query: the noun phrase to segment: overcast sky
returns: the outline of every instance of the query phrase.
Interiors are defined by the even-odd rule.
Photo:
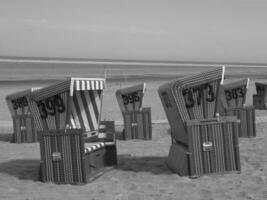
[[[162,0],[117,0],[95,1],[87,0],[83,1],[43,0],[0,0],[0,56],[54,57],[70,58],[152,60],[179,61],[213,61],[236,62],[252,62],[267,63],[267,1],[261,0],[234,0],[214,1],[200,0],[196,1]]]

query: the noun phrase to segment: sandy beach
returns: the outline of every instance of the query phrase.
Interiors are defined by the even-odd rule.
[[[27,144],[15,144],[9,142],[12,131],[12,121],[6,105],[4,99],[7,94],[30,87],[46,85],[48,83],[42,82],[24,82],[24,84],[17,84],[5,83],[0,86],[0,126],[0,199],[34,200],[39,199],[43,200],[60,199],[121,200],[137,200],[141,199],[154,200],[170,200],[175,199],[190,200],[194,199],[201,200],[218,200],[233,199],[242,200],[246,199],[251,200],[262,200],[267,199],[267,137],[266,133],[267,125],[267,111],[256,111],[257,121],[257,138],[239,138],[241,161],[241,174],[235,173],[211,175],[206,175],[196,179],[191,179],[187,177],[182,177],[171,172],[167,167],[165,163],[171,142],[171,138],[168,132],[169,125],[166,123],[153,123],[152,141],[140,141],[138,140],[126,141],[117,140],[118,156],[118,166],[89,184],[79,186],[67,185],[58,185],[51,183],[43,183],[38,180],[38,175],[40,156],[39,147],[39,143]],[[146,80],[147,86],[144,101],[144,106],[148,106],[152,108],[152,119],[154,122],[161,121],[166,122],[166,117],[159,99],[157,92],[158,87],[169,79],[145,79],[131,79],[115,81],[108,81],[104,96],[102,119],[111,120],[115,120],[117,124],[116,131],[120,132],[122,128],[121,124],[122,118],[115,96],[115,91],[120,88]],[[251,95],[255,90],[252,80],[250,89]],[[251,97],[247,103],[252,103]]]

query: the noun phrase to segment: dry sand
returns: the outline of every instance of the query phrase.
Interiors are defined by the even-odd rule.
[[[39,143],[29,144],[13,144],[8,141],[12,130],[11,125],[11,119],[8,114],[5,103],[1,102],[0,107],[1,115],[0,142],[0,199],[16,199],[20,200],[47,199],[74,199],[125,200],[152,199],[161,200],[176,199],[187,200],[197,199],[210,200],[214,199],[218,200],[235,199],[262,200],[267,199],[267,137],[266,132],[267,126],[267,122],[257,123],[257,137],[248,139],[246,138],[240,139],[240,144],[241,164],[242,170],[240,174],[235,173],[218,175],[206,175],[196,179],[190,179],[186,177],[181,177],[173,173],[166,167],[165,162],[171,142],[171,139],[167,132],[169,127],[168,124],[153,124],[153,137],[152,141],[118,141],[118,167],[106,173],[91,183],[79,186],[65,185],[58,185],[50,183],[43,183],[38,181],[39,159],[40,161],[39,148]],[[121,83],[114,82],[107,87],[104,100],[103,118],[121,121],[122,117],[117,104],[114,93],[116,89],[122,87]],[[167,120],[164,113],[157,94],[157,88],[163,82],[150,81],[144,101],[144,105],[152,107],[153,120]],[[3,99],[4,95],[10,92],[11,88],[1,90],[1,99]],[[267,114],[267,111],[256,111],[257,117],[261,117]],[[121,130],[121,126],[117,126],[117,131]],[[127,82],[129,85],[134,83]]]

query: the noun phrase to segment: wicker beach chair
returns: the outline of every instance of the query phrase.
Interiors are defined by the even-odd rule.
[[[223,173],[233,171],[241,171],[238,140],[238,121],[236,117],[219,117],[216,110],[218,98],[218,94],[220,83],[224,76],[224,67],[212,69],[208,71],[185,77],[177,79],[160,86],[158,91],[168,120],[171,128],[172,143],[166,163],[171,170],[183,176],[197,177],[204,174]]]
[[[227,116],[238,116],[236,117],[240,120],[239,129],[239,137],[254,137],[256,136],[255,113],[255,108],[252,106],[246,106],[246,102],[247,92],[249,84],[249,77],[248,79],[234,80],[226,80],[221,84],[220,89],[220,95],[219,93],[220,98],[218,102],[218,111],[220,115]]]
[[[253,97],[253,104],[256,110],[257,109],[262,110],[266,110],[267,108],[267,82],[255,82],[256,92],[255,96],[254,94]]]
[[[40,89],[38,88],[33,88],[29,89],[13,93],[7,96],[6,97],[6,102],[8,106],[11,116],[13,120],[13,142],[18,143],[37,142],[38,140],[37,133],[34,125],[33,120],[32,114],[29,105],[29,95],[34,91]]]
[[[33,114],[34,122],[40,138],[41,168],[41,177],[42,181],[47,182],[78,184],[90,182],[112,166],[117,164],[116,142],[115,133],[114,122],[100,122],[101,115],[103,92],[105,85],[105,79],[79,78],[68,78],[68,79],[41,89],[32,93],[31,96],[30,106]]]
[[[123,116],[124,125],[124,129],[122,133],[122,139],[126,140],[135,139],[152,140],[152,135],[151,108],[147,107],[143,108],[142,106],[145,89],[145,83],[117,90],[116,93],[116,97]]]

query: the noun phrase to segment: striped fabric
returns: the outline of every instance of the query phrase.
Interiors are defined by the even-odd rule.
[[[41,165],[42,171],[42,181],[46,182],[67,183],[81,183],[86,182],[83,159],[84,152],[82,138],[82,134],[81,130],[71,130],[66,135],[63,131],[59,132],[58,131],[52,132],[42,132],[40,140]]]
[[[105,85],[105,83],[104,79],[99,79],[101,80],[95,79],[84,79],[86,80],[80,79],[71,79],[74,81],[74,85],[73,90],[76,91],[82,91],[87,90],[85,91],[92,90],[103,90]]]
[[[33,116],[36,124],[37,130],[54,130],[65,129],[66,125],[68,124],[70,128],[80,128],[86,131],[93,131],[98,130],[100,115],[101,111],[102,99],[103,90],[105,86],[105,79],[74,78],[69,79],[44,88],[32,93],[31,98],[33,101],[29,103],[33,113]]]
[[[88,147],[85,147],[85,153],[89,153],[96,150],[101,148],[105,146],[105,143],[103,142],[95,144],[93,143],[94,144],[86,143],[86,146],[88,144],[92,145]]]
[[[87,183],[102,175],[105,170],[110,169],[110,166],[117,165],[117,158],[116,143],[113,143],[113,145],[106,145],[106,143],[93,143],[88,147],[89,143],[84,143],[84,132],[80,129],[71,129],[66,131],[62,130],[43,131],[39,132],[40,138],[41,169],[42,181],[47,182],[51,182],[69,184],[78,184]]]
[[[90,90],[91,91],[78,91],[74,92],[73,97],[73,103],[70,108],[71,113],[70,118],[70,120],[72,128],[81,128],[87,131],[91,131],[96,130],[98,129],[99,119],[100,119],[101,101],[101,96],[102,92],[98,91],[94,91]]]
[[[217,96],[220,83],[224,76],[223,72],[225,67],[220,68],[212,69],[212,70],[200,73],[195,75],[182,78],[173,81],[170,86],[172,91],[173,99],[174,97],[177,107],[178,111],[181,117],[182,121],[186,121],[192,119],[210,118],[215,116],[217,99],[211,102],[205,101],[203,100],[208,97],[208,91],[206,88],[204,91],[204,95],[202,96],[200,106],[196,105],[192,108],[186,108],[186,102],[184,97],[182,93],[184,89],[188,89],[207,84],[208,82],[211,86],[215,99]],[[193,94],[193,98],[196,99],[197,92]]]
[[[237,124],[234,118],[229,117],[229,121],[228,119],[216,122],[196,123],[188,125],[189,146],[190,158],[190,176],[199,176],[203,174],[218,173],[222,173],[230,171],[240,171],[240,161],[238,141],[238,129]]]
[[[172,137],[176,140],[185,144],[188,144],[188,136],[185,124],[186,121],[196,119],[214,118],[217,112],[217,103],[218,99],[219,87],[221,83],[224,78],[224,66],[219,68],[214,68],[208,71],[202,72],[197,74],[184,77],[180,78],[164,84],[159,87],[158,92],[165,112],[173,133]]]
[[[69,78],[69,79],[62,81],[59,82],[39,90],[35,92],[31,95],[33,99],[37,101],[43,99],[68,91],[70,91],[70,96],[72,96],[74,91],[87,90],[103,90],[105,86],[105,79],[97,78]]]

